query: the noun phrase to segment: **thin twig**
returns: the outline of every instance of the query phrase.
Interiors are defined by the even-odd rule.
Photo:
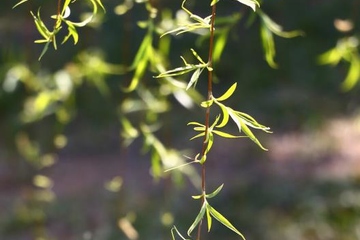
[[[212,9],[211,19],[210,36],[209,48],[208,59],[208,63],[209,69],[212,69],[213,61],[213,56],[214,34],[214,30],[216,11],[216,4],[213,4]],[[205,117],[205,135],[203,144],[202,149],[202,156],[206,155],[205,154],[208,142],[207,139],[207,135],[210,124],[210,108],[209,106],[206,110]],[[207,91],[208,93],[207,100],[211,100],[212,96],[213,71],[208,71],[208,84]],[[206,183],[205,185],[206,175],[206,170],[205,163],[203,163],[201,169],[202,167],[201,173],[202,171],[201,177],[202,175],[202,192],[205,193],[206,189]],[[202,224],[203,220],[201,220],[198,226],[197,239],[198,240],[202,239],[201,238],[201,234]],[[205,195],[203,195],[202,204],[204,203],[205,199]]]

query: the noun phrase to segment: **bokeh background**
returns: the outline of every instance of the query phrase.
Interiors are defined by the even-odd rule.
[[[39,37],[29,11],[37,12],[39,5],[44,19],[53,14],[57,1],[32,0],[12,10],[15,1],[3,1],[0,11],[0,239],[13,240],[44,239],[73,240],[153,239],[171,239],[170,229],[174,225],[185,235],[201,206],[190,197],[199,193],[193,183],[199,180],[195,172],[189,176],[172,176],[156,179],[152,176],[150,154],[143,151],[141,138],[126,148],[123,144],[120,106],[133,95],[124,93],[120,88],[128,83],[133,73],[119,75],[122,66],[130,65],[146,31],[138,27],[137,22],[148,18],[143,4],[135,4],[129,12],[119,16],[119,7],[124,1],[103,0],[107,13],[98,15],[92,26],[79,29],[80,39],[75,47],[71,42],[59,46],[57,52],[50,48],[41,61],[37,60],[43,47],[33,42]],[[335,47],[339,39],[352,36],[358,39],[360,31],[360,0],[282,0],[264,1],[261,8],[286,30],[300,29],[306,36],[289,39],[275,37],[278,69],[271,69],[264,59],[257,20],[248,28],[246,24],[251,11],[232,0],[219,1],[218,16],[239,13],[244,16],[231,30],[222,56],[215,66],[217,81],[214,86],[215,94],[222,94],[234,81],[239,82],[236,94],[228,103],[235,108],[250,114],[260,122],[271,127],[273,133],[269,135],[258,133],[258,138],[270,151],[262,151],[248,139],[234,140],[216,139],[211,158],[207,162],[207,188],[215,189],[224,182],[224,190],[210,203],[222,213],[250,240],[347,240],[360,239],[360,143],[359,86],[345,92],[340,88],[349,68],[347,61],[335,66],[320,65],[317,60],[319,55]],[[204,117],[200,108],[186,109],[169,96],[171,107],[161,114],[162,127],[154,134],[168,147],[179,149],[197,149],[201,142],[187,141],[193,134],[187,123]],[[172,67],[181,64],[179,56],[193,46],[202,55],[206,54],[206,44],[196,42],[197,36],[189,34],[171,38],[170,59]],[[46,91],[59,80],[64,83],[68,77],[64,72],[75,72],[76,77],[70,91],[57,97]],[[233,233],[215,221],[212,231],[203,235],[203,239],[240,239]],[[188,1],[188,8],[202,17],[210,14],[207,1]],[[182,2],[159,0],[155,2],[159,9],[175,13]],[[333,23],[344,19],[351,27],[344,32]],[[154,87],[153,73],[149,72],[144,78]],[[79,4],[72,14],[81,13],[84,6]],[[199,82],[197,88],[201,94],[205,92],[203,83]],[[33,93],[43,93],[37,103]],[[53,113],[62,106],[65,110]],[[43,110],[36,113],[34,106]]]

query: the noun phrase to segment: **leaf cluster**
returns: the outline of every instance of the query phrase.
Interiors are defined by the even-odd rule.
[[[40,61],[48,49],[51,42],[53,45],[54,49],[57,49],[57,44],[56,35],[59,33],[63,26],[63,24],[66,25],[68,33],[64,38],[61,44],[63,44],[71,38],[73,39],[74,44],[77,44],[79,37],[77,30],[78,27],[83,27],[90,23],[98,12],[98,5],[105,11],[105,9],[101,1],[102,0],[88,0],[92,6],[92,13],[87,18],[82,21],[78,22],[74,22],[67,19],[71,13],[71,4],[77,0],[65,0],[62,6],[60,11],[55,15],[50,17],[55,21],[52,29],[46,26],[42,19],[40,15],[40,7],[35,15],[31,10],[30,12],[33,18],[37,30],[43,38],[35,41],[34,43],[45,44],[43,49],[39,57]],[[16,4],[13,8],[17,7],[22,4],[29,0],[22,0]],[[60,6],[57,7],[60,9]],[[59,4],[61,3],[59,0]]]
[[[350,65],[346,75],[345,79],[341,85],[341,89],[344,91],[348,91],[354,88],[356,84],[360,79],[360,59],[359,44],[359,40],[356,36],[344,37],[346,38],[339,39],[335,47],[321,54],[318,58],[318,63],[324,65],[330,65],[334,66],[338,65],[341,61],[345,61]]]

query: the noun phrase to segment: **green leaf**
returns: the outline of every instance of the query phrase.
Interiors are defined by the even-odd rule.
[[[360,60],[358,55],[354,54],[353,54],[351,58],[350,65],[347,75],[344,81],[341,86],[342,90],[344,91],[348,91],[352,89],[359,80],[360,78]]]
[[[266,151],[269,149],[264,148],[257,138],[255,136],[250,129],[245,123],[243,123],[245,122],[240,120],[241,128],[242,126],[242,131],[253,141],[262,149]]]
[[[192,198],[197,200],[202,198],[203,197],[202,193],[201,195],[196,195],[192,196]]]
[[[125,92],[131,92],[135,90],[144,74],[147,66],[148,64],[148,59],[147,55],[146,57],[144,56],[138,64],[136,68],[135,72],[130,84],[127,88],[124,89]]]
[[[39,8],[37,15],[36,17],[30,10],[30,12],[33,17],[36,27],[38,31],[46,40],[51,41],[52,32],[50,32],[42,20],[41,21],[40,14],[40,10]]]
[[[137,52],[133,62],[130,68],[131,69],[135,69],[138,65],[141,60],[145,57],[147,53],[147,49],[151,46],[152,42],[152,35],[148,33],[144,38]]]
[[[218,101],[223,101],[227,99],[231,96],[232,96],[232,95],[236,89],[237,85],[237,83],[234,83],[223,95],[218,98],[215,99]]]
[[[193,125],[205,127],[203,124],[196,122],[190,122],[186,125]]]
[[[271,32],[281,37],[287,38],[291,38],[304,35],[304,33],[303,32],[298,30],[290,31],[283,31],[283,30],[282,26],[281,26],[275,22],[267,15],[262,11],[260,10],[259,9],[258,13],[265,25]]]
[[[106,10],[101,1],[102,0],[96,0],[97,4],[102,8],[105,13],[106,11]]]
[[[277,68],[278,67],[274,59],[276,53],[274,40],[272,32],[267,28],[265,24],[261,24],[260,29],[260,34],[262,42],[263,49],[265,53],[265,59],[269,65],[269,66],[273,68]]]
[[[201,104],[201,107],[206,108],[211,107],[212,103],[213,105],[214,100],[212,99],[210,100],[201,102],[200,106]]]
[[[192,49],[190,49],[192,53],[200,63],[205,64],[205,63],[202,59],[197,53],[194,49],[190,48]]]
[[[222,104],[217,102],[218,106],[221,108],[223,116],[222,121],[217,125],[216,126],[217,128],[221,128],[225,126],[228,122],[229,118],[229,114],[228,109],[225,105]]]
[[[66,35],[62,43],[62,44],[66,42],[70,37],[73,37],[74,45],[77,44],[79,37],[79,36],[75,27],[70,21],[65,21],[68,26],[68,32],[69,32],[67,36]]]
[[[218,221],[228,228],[233,231],[237,234],[244,240],[246,240],[245,239],[244,235],[237,230],[224,216],[208,204],[207,203],[207,207],[209,210],[211,215]]]
[[[208,232],[210,232],[212,224],[212,218],[211,217],[209,208],[207,206],[206,210],[207,222],[208,228]]]
[[[248,7],[252,8],[252,9],[255,13],[256,9],[256,6],[260,7],[260,5],[258,1],[254,0],[236,0],[239,2],[243,4],[248,6]]]
[[[192,239],[187,239],[181,235],[177,228],[175,227],[177,226],[173,226],[171,230],[172,238],[172,240],[175,240],[174,231],[179,235],[177,236],[180,236],[182,240],[190,240]]]
[[[69,5],[71,1],[72,0],[65,0],[63,6],[61,13],[61,16],[64,16],[65,12]]]
[[[204,68],[198,68],[192,75],[192,76],[186,88],[187,91],[191,86],[195,85],[193,86],[195,87],[200,75],[201,75],[202,72]]]
[[[13,6],[13,9],[24,3],[28,1],[29,0],[23,0],[19,2]]]
[[[50,42],[46,42],[46,44],[45,44],[43,49],[38,59],[40,62],[41,59],[47,51],[49,46]]]
[[[216,130],[212,130],[213,133],[225,138],[240,138],[244,136],[240,136],[234,135],[220,131]]]
[[[202,220],[206,210],[207,205],[208,205],[206,201],[204,201],[200,210],[200,211],[192,224],[189,228],[187,232],[188,236],[190,236],[192,232],[199,223]]]
[[[215,40],[213,54],[213,60],[214,62],[218,62],[220,59],[222,53],[224,49],[227,42],[228,35],[230,31],[230,27],[228,27],[220,32]]]
[[[211,193],[206,195],[206,198],[212,198],[216,196],[222,189],[224,185],[225,184],[221,184],[215,191]]]
[[[216,4],[216,3],[220,1],[218,0],[212,0],[211,4],[210,5],[212,6]]]
[[[189,140],[193,140],[200,137],[205,136],[205,132],[203,132],[201,133],[196,135]]]

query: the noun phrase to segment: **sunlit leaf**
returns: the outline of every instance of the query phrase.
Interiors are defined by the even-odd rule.
[[[177,228],[175,227],[177,226],[173,226],[171,230],[172,238],[172,240],[176,240],[174,234],[174,230],[182,240],[190,240],[192,239],[187,239],[181,235]]]
[[[41,59],[47,51],[49,46],[50,42],[46,42],[46,44],[45,44],[43,49],[38,59],[40,62]]]
[[[189,140],[191,140],[201,137],[205,136],[205,132],[203,132],[201,133],[196,135]]]
[[[227,99],[231,96],[232,96],[232,95],[236,89],[237,85],[237,83],[234,83],[223,95],[218,98],[215,99],[218,101],[223,101]]]
[[[212,207],[211,207],[208,203],[206,207],[209,209],[211,215],[218,221],[228,228],[233,231],[237,234],[244,240],[246,240],[245,239],[244,235],[237,230],[225,217]]]
[[[205,64],[205,63],[202,59],[197,53],[194,49],[190,48],[192,49],[190,49],[192,53],[200,63]]]
[[[220,59],[222,53],[224,49],[227,42],[228,35],[230,30],[230,28],[225,28],[227,29],[221,30],[220,34],[217,35],[217,39],[216,37],[215,40],[213,54],[213,60],[214,62],[218,62]]]
[[[207,222],[208,228],[208,232],[210,232],[212,224],[212,218],[211,217],[209,208],[206,208],[206,212]]]
[[[204,196],[202,195],[195,195],[193,196],[192,197],[192,198],[197,200],[202,198]]]
[[[220,1],[221,0],[212,0],[211,5],[212,6],[216,4],[216,3]]]
[[[229,118],[229,113],[227,107],[220,103],[218,103],[218,106],[221,108],[222,112],[222,117],[223,117],[221,122],[215,127],[220,128],[221,128],[225,126],[228,122]]]
[[[40,10],[39,8],[37,15],[36,17],[32,12],[30,12],[33,17],[36,27],[38,31],[46,40],[51,41],[52,32],[50,32],[42,20],[41,21],[40,14]]]
[[[193,125],[205,127],[203,124],[196,122],[190,122],[186,125]]]
[[[152,42],[152,36],[151,34],[147,34],[142,41],[142,42],[137,52],[133,62],[130,68],[133,69],[135,69],[138,65],[139,63],[144,57],[147,53],[147,49],[151,46]]]
[[[202,220],[206,210],[206,206],[208,205],[206,201],[204,201],[200,210],[200,211],[194,221],[189,228],[187,232],[188,236],[190,236],[192,232],[199,223]]]
[[[195,87],[200,75],[201,75],[203,68],[200,68],[196,69],[194,73],[193,73],[191,78],[186,88],[187,91],[190,87],[194,86]]]
[[[271,32],[281,37],[287,38],[291,38],[304,35],[304,33],[303,32],[298,30],[290,31],[283,31],[283,30],[282,26],[281,26],[275,22],[267,15],[262,11],[260,10],[259,9],[258,13],[265,25]]]
[[[224,185],[225,184],[221,184],[215,191],[211,193],[206,195],[206,198],[212,198],[216,196],[222,189]]]
[[[262,149],[266,151],[269,149],[264,148],[257,138],[255,136],[250,129],[243,121],[239,120],[239,121],[241,125],[242,131],[253,141]]]
[[[358,55],[354,54],[353,55],[350,62],[350,66],[346,77],[344,81],[341,86],[342,90],[344,91],[348,91],[352,89],[359,80],[360,78],[360,60]]]
[[[210,107],[213,103],[215,101],[212,99],[210,100],[201,102],[200,106],[201,104],[201,107],[206,108]]]
[[[271,31],[267,28],[265,24],[261,24],[260,29],[260,34],[262,42],[263,49],[265,53],[265,59],[269,65],[269,66],[273,68],[277,68],[278,67],[274,59],[275,57],[276,52],[275,49],[275,45],[273,35]]]
[[[65,37],[62,43],[62,44],[64,43],[71,37],[73,38],[74,44],[77,44],[79,37],[76,29],[73,24],[72,24],[68,22],[67,21],[68,27],[68,35],[66,36]]]
[[[318,63],[326,65],[324,64],[336,65],[341,61],[342,57],[343,57],[341,53],[337,48],[332,48],[334,49],[331,49],[322,54],[318,57]]]
[[[244,136],[238,136],[227,133],[220,131],[216,130],[212,130],[212,132],[222,137],[227,138],[239,138]]]
[[[13,9],[24,3],[28,1],[29,0],[23,0],[19,2],[13,6]]]
[[[260,5],[258,1],[254,0],[235,0],[243,4],[248,6],[248,7],[252,8],[253,11],[256,11],[256,7],[260,7]]]
[[[148,59],[147,55],[146,57],[144,56],[138,64],[136,68],[135,72],[130,84],[127,88],[124,89],[124,91],[129,92],[131,92],[135,90],[144,74],[147,66],[148,66]]]

